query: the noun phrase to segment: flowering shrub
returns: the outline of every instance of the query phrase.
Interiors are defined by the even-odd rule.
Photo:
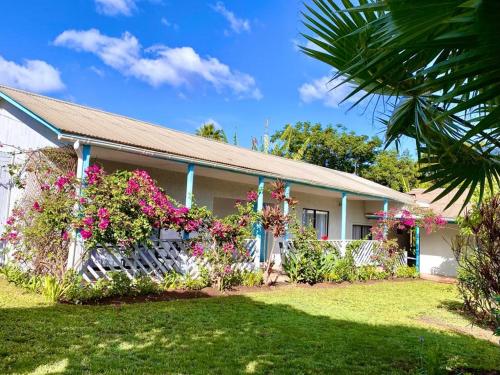
[[[44,179],[40,193],[30,205],[23,202],[13,210],[11,216],[7,219],[4,233],[1,239],[7,241],[12,249],[12,255],[16,262],[31,270],[35,275],[51,275],[61,279],[64,273],[68,254],[69,245],[71,238],[70,234],[75,213],[76,189],[76,179],[74,173],[70,172],[60,176],[54,176],[51,169],[46,168],[43,173]]]
[[[431,210],[414,208],[411,210],[407,209],[399,210],[391,210],[386,214],[383,210],[375,213],[379,218],[376,223],[371,229],[373,239],[381,242],[379,249],[372,257],[373,261],[381,266],[388,273],[393,276],[395,273],[403,250],[399,246],[397,241],[394,237],[398,230],[411,230],[417,227],[422,227],[429,234],[438,228],[442,228],[446,225],[446,221],[442,216],[434,214]]]
[[[80,201],[81,213],[80,217],[75,223],[87,245],[87,248],[91,248],[98,244],[105,246],[110,245],[117,245],[125,250],[135,243],[146,242],[150,241],[153,228],[184,230],[189,232],[198,230],[199,222],[189,218],[189,209],[185,207],[180,207],[160,188],[156,184],[147,172],[140,170],[132,171],[118,171],[108,175],[98,165],[93,165],[85,170],[86,187],[83,191],[83,195]]]
[[[191,218],[188,222],[196,226],[197,236],[190,240],[192,255],[200,259],[200,263],[208,262],[208,271],[211,284],[222,290],[228,287],[230,282],[237,271],[234,266],[240,262],[246,262],[251,260],[250,254],[246,248],[245,244],[245,240],[251,237],[251,232],[252,226],[259,220],[259,215],[255,212],[253,207],[255,202],[254,195],[249,192],[247,202],[237,202],[236,207],[239,213],[230,215],[222,219],[213,217],[207,210],[203,211],[203,214],[198,213],[195,218]]]

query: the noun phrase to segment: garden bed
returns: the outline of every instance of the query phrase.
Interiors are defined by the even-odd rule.
[[[373,280],[335,283],[333,282],[323,282],[312,285],[308,284],[299,284],[284,282],[280,282],[270,286],[263,285],[250,287],[246,286],[242,286],[234,287],[228,290],[221,291],[212,287],[207,287],[200,290],[178,289],[168,290],[153,294],[134,296],[109,297],[104,299],[85,302],[84,305],[119,305],[136,303],[153,302],[170,301],[192,299],[243,295],[251,293],[262,293],[278,291],[294,288],[314,289],[337,288],[342,288],[357,284],[368,285],[383,283],[388,283],[407,282],[411,281],[418,282],[418,279],[404,278],[396,278],[388,280]]]

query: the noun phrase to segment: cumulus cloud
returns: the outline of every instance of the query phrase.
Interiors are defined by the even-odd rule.
[[[51,92],[61,90],[65,87],[61,79],[59,71],[51,65],[42,60],[26,60],[21,64],[6,60],[0,55],[0,83],[10,86],[18,88],[41,93],[44,92]]]
[[[181,47],[173,48],[163,45],[157,45],[144,49],[136,37],[127,32],[118,38],[105,35],[95,28],[86,31],[70,30],[64,31],[54,41],[55,45],[92,53],[99,57],[104,63],[125,75],[134,77],[156,87],[165,84],[177,87],[191,84],[197,78],[212,84],[219,93],[225,90],[231,91],[239,98],[248,98],[261,99],[262,95],[256,85],[255,79],[250,75],[236,71],[212,57],[201,57],[192,47]]]
[[[110,16],[114,16],[121,15],[130,16],[136,8],[136,0],[95,0],[96,9],[99,13]]]
[[[301,85],[298,90],[301,99],[304,103],[308,103],[316,101],[320,101],[326,106],[335,108],[339,107],[340,103],[347,95],[353,91],[353,87],[348,84],[344,84],[338,87],[334,87],[342,82],[342,78],[336,78],[332,81],[330,76],[324,76],[309,82],[307,82]],[[360,92],[349,98],[347,101],[353,103],[360,99],[364,94]]]
[[[216,12],[220,14],[228,21],[231,28],[235,33],[239,33],[243,31],[249,32],[251,30],[250,23],[248,19],[239,18],[231,11],[227,9],[223,3],[219,1],[212,7]]]

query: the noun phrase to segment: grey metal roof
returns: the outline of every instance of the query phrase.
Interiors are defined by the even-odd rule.
[[[300,161],[296,161],[235,146],[119,115],[0,85],[1,92],[64,134],[76,135],[168,154],[205,162],[217,167],[234,167],[246,172],[327,188],[358,194],[389,199],[405,203],[413,203],[412,197],[355,175],[326,168]]]

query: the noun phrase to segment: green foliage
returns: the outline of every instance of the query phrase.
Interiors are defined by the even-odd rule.
[[[203,267],[198,278],[194,278],[189,274],[183,275],[179,273],[175,272],[170,272],[164,276],[163,284],[162,285],[165,290],[183,289],[194,290],[200,290],[206,287],[210,286],[210,277],[209,273],[207,269]]]
[[[248,287],[253,287],[262,285],[264,280],[263,277],[263,271],[259,269],[260,270],[254,271],[243,271],[241,274],[241,285]]]
[[[63,297],[65,293],[66,289],[63,283],[62,283],[54,276],[47,275],[43,277],[42,295],[52,302],[56,302],[60,301]]]
[[[172,289],[178,289],[182,288],[183,284],[182,282],[183,278],[183,275],[179,273],[173,271],[164,275],[163,284],[163,288],[167,290]]]
[[[500,285],[499,281],[500,269],[500,193],[485,202],[484,200],[480,206],[474,206],[471,211],[467,212],[460,224],[461,230],[452,243],[452,248],[458,263],[458,288],[464,302],[465,309],[478,320],[493,325],[496,319],[492,311],[498,307],[495,296],[500,294]]]
[[[351,249],[347,249],[346,254],[342,257],[337,258],[334,263],[329,265],[330,271],[324,274],[323,276],[326,281],[339,282],[343,281],[347,281],[351,282],[356,280],[356,268],[353,254]]]
[[[311,35],[304,35],[316,48],[302,47],[304,53],[331,66],[336,72],[334,76],[345,84],[353,84],[357,87],[350,91],[345,99],[356,100],[354,105],[371,96],[381,96],[385,102],[381,119],[386,128],[386,144],[399,143],[402,137],[414,138],[425,181],[432,181],[432,188],[446,187],[442,197],[455,188],[459,188],[452,201],[456,200],[469,188],[468,201],[476,187],[480,186],[480,193],[500,180],[500,133],[499,120],[500,82],[499,78],[500,52],[497,35],[497,20],[495,16],[500,10],[500,2],[492,0],[464,1],[447,1],[425,0],[414,1],[398,0],[369,2],[345,0],[341,3],[329,0],[314,0],[315,6],[306,5],[307,10],[304,14],[304,22]]]
[[[297,230],[293,230],[293,246],[285,255],[283,261],[283,267],[292,282],[296,282],[313,284],[321,280],[322,276],[320,271],[323,253],[323,247],[321,242],[317,240],[317,236],[315,230],[311,226],[306,228],[301,228]]]
[[[157,294],[161,289],[159,284],[155,281],[148,275],[137,275],[133,280],[131,287],[134,293],[134,294],[141,295]]]
[[[401,278],[417,278],[419,277],[419,273],[416,268],[416,267],[404,265],[399,265],[401,266],[396,267],[395,274],[396,277]]]
[[[366,265],[364,266],[358,267],[356,270],[356,279],[360,281],[377,280],[385,279],[389,277],[389,274],[375,266],[371,265]]]
[[[415,162],[410,156],[408,152],[398,155],[397,151],[391,150],[386,150],[377,154],[373,163],[365,170],[361,172],[361,176],[365,178],[399,191],[406,192],[419,185],[419,173],[417,164]]]
[[[198,128],[196,131],[196,135],[207,138],[227,143],[227,137],[223,129],[221,128],[216,128],[215,124],[211,123],[206,123]]]

